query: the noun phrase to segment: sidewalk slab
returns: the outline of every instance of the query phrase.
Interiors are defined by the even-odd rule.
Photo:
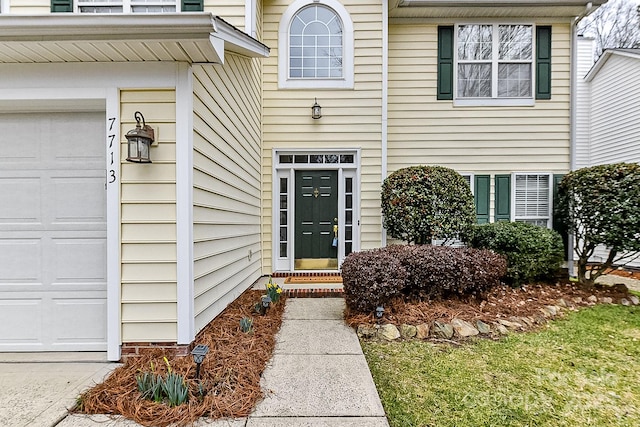
[[[250,418],[245,427],[388,427],[388,423],[385,417],[352,417],[334,418],[330,417],[320,418],[301,418],[303,417],[289,418]]]
[[[66,418],[56,425],[56,427],[139,427],[142,425],[121,416],[69,414]],[[247,419],[235,419],[211,420],[202,418],[192,424],[192,427],[245,427]]]
[[[348,326],[341,320],[309,320],[287,319],[282,325],[276,338],[277,342],[274,354],[287,354],[292,355],[313,354],[317,355],[328,354],[343,354],[358,355],[362,353],[358,338]]]
[[[343,298],[288,298],[286,304],[284,316],[285,321],[293,319],[296,320],[341,320],[345,317],[343,315],[345,308],[345,303]]]
[[[83,390],[101,381],[113,369],[119,365],[114,363],[43,363],[0,363],[0,382],[2,386],[0,390],[0,425],[16,427],[25,426],[52,426],[67,415],[67,410],[74,405],[77,397]]]
[[[251,417],[358,417],[385,416],[384,411],[378,396],[376,388],[363,355],[289,355],[277,353],[263,374],[262,386],[266,396],[257,406]]]

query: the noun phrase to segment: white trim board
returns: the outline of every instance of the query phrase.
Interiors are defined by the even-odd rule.
[[[177,255],[177,344],[189,344],[195,337],[195,320],[193,274],[193,130],[193,83],[192,68],[183,63],[178,71],[176,90],[176,175]]]
[[[175,88],[182,87],[181,94],[185,89],[182,75],[187,71],[183,67],[189,66],[172,63],[160,64],[0,64],[0,74],[11,78],[0,79],[0,105],[18,101],[25,110],[55,110],[59,104],[68,109],[71,103],[78,99],[80,105],[92,105],[97,109],[101,104],[107,121],[105,140],[108,163],[113,153],[113,159],[120,159],[120,106],[120,88]],[[113,168],[115,180],[107,188],[107,359],[113,361],[120,360],[121,328],[120,303],[120,265],[121,261],[120,246],[120,168]],[[109,143],[112,138],[115,141],[109,152]],[[112,124],[108,118],[115,118]]]
[[[294,246],[295,226],[294,222],[295,202],[295,172],[299,170],[338,170],[338,225],[340,230],[345,230],[344,204],[343,197],[345,193],[344,184],[344,178],[348,177],[353,179],[352,202],[352,252],[360,251],[360,209],[361,187],[360,177],[361,165],[361,149],[309,149],[273,148],[272,153],[273,162],[272,175],[272,193],[271,214],[272,222],[271,226],[272,232],[272,271],[294,271],[294,257],[292,253]],[[290,255],[285,258],[279,257],[279,225],[276,214],[279,210],[279,178],[288,178],[287,192],[289,200],[287,211],[288,218],[287,239]],[[350,164],[341,163],[319,164],[310,163],[306,164],[296,163],[280,164],[278,156],[288,154],[343,154],[354,155],[354,162]],[[338,261],[340,265],[344,259],[344,248],[341,244],[338,251]]]

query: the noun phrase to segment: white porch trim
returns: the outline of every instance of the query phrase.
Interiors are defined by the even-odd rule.
[[[178,67],[176,81],[176,176],[177,240],[176,244],[177,252],[177,344],[189,344],[195,337],[194,291],[193,286],[193,124],[193,79],[191,66],[182,62]]]
[[[307,148],[303,149],[281,148],[273,148],[272,153],[272,203],[271,207],[272,229],[272,271],[294,271],[295,227],[294,221],[295,211],[295,172],[299,170],[338,170],[338,224],[339,230],[345,230],[345,193],[344,182],[347,177],[353,179],[352,200],[352,252],[360,250],[360,210],[361,186],[360,173],[361,149],[319,149]],[[287,230],[288,256],[284,258],[279,256],[279,194],[280,178],[288,178],[288,207],[287,212],[289,225]],[[327,154],[354,155],[354,162],[349,164],[341,163],[287,163],[283,164],[279,162],[279,156],[289,154],[296,155],[305,154]],[[343,244],[338,244],[338,263],[340,266],[345,256]]]

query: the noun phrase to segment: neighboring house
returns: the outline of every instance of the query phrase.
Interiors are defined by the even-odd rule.
[[[576,168],[621,162],[633,162],[640,163],[640,49],[606,49],[594,64],[593,57],[593,39],[579,38],[578,62],[582,65],[578,70],[578,89],[586,95],[577,102],[577,131],[583,137],[577,141],[576,148],[581,153],[580,162],[576,164]]]
[[[594,40],[586,37],[578,37],[577,91],[578,95],[576,106],[576,156],[575,169],[591,166],[621,162],[640,163],[640,49],[606,49],[594,64]],[[595,261],[603,261],[609,252],[599,247],[592,258]],[[640,259],[629,264],[640,268]]]
[[[336,270],[348,253],[386,244],[380,211],[380,183],[390,173],[407,165],[426,164],[449,166],[467,177],[475,195],[479,223],[512,219],[551,227],[553,182],[570,169],[572,132],[570,92],[575,17],[589,12],[588,4],[580,1],[450,1],[226,0],[139,1],[135,0],[0,0],[0,149],[0,248],[0,351],[107,350],[111,361],[144,345],[180,346],[183,351],[201,328],[262,274]],[[126,133],[134,127],[136,110],[157,130],[151,165],[126,162]],[[321,107],[313,119],[311,106]]]

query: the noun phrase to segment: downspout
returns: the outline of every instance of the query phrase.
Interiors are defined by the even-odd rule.
[[[388,20],[388,13],[389,11],[388,0],[382,0],[382,77],[382,87],[381,100],[382,104],[381,113],[381,149],[382,153],[381,166],[381,184],[386,179],[388,170],[387,162],[388,162],[388,75]],[[381,246],[384,247],[387,245],[387,240],[386,229],[381,224]]]
[[[578,16],[573,19],[570,32],[571,42],[570,73],[570,171],[575,170],[576,162],[576,114],[577,92],[577,26],[581,20],[587,16],[594,10],[592,2],[588,2],[585,6],[585,10]],[[568,234],[568,272],[570,277],[575,277],[574,254],[574,238],[573,234]]]

